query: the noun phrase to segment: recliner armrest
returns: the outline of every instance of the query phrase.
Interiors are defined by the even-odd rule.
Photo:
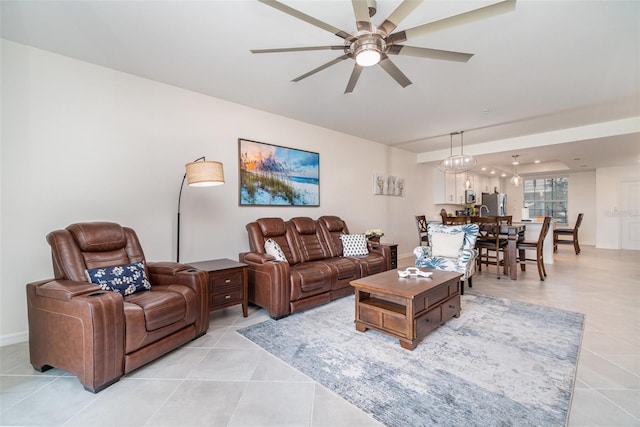
[[[75,297],[87,294],[104,293],[97,285],[87,282],[80,282],[68,280],[48,280],[36,282],[33,284],[38,285],[36,293],[40,296],[64,301],[65,300],[70,300]]]
[[[276,261],[274,257],[269,255],[252,252],[239,253],[239,260],[245,263],[249,266],[248,270],[249,290],[249,301],[250,301],[266,309],[271,317],[276,319],[290,314],[290,284],[291,276],[289,263]]]
[[[240,254],[240,259],[243,260],[242,262],[261,264],[272,261],[275,261],[275,257],[271,255],[252,252],[249,252]]]
[[[26,285],[29,325],[29,351],[31,363],[35,369],[41,371],[53,366],[76,375],[85,388],[95,393],[103,388],[116,381],[124,374],[124,341],[125,329],[124,322],[123,297],[115,292],[101,290],[94,284],[67,280],[38,281]]]
[[[172,262],[151,262],[146,264],[149,272],[152,289],[156,285],[160,286],[181,285],[187,286],[195,291],[199,305],[198,312],[195,324],[196,328],[196,336],[200,336],[208,330],[209,324],[208,288],[209,276],[206,271],[194,269],[184,264]]]
[[[165,275],[175,275],[177,272],[189,269],[189,266],[181,263],[173,262],[147,262],[147,266],[150,273],[155,273]]]

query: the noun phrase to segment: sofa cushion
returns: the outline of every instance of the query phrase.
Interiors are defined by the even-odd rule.
[[[265,252],[270,255],[274,257],[276,261],[283,261],[281,262],[287,261],[287,259],[278,243],[272,239],[267,239],[265,243]]]
[[[159,291],[155,290],[151,292],[137,293],[124,299],[126,303],[133,304],[142,310],[145,327],[146,331],[153,331],[173,324],[185,318],[187,313],[187,303],[185,297],[178,292],[168,291]],[[142,322],[132,322],[136,324]]]
[[[343,256],[363,256],[368,255],[367,242],[365,234],[343,234],[340,236],[343,246]]]
[[[135,263],[101,268],[90,269],[86,270],[89,281],[96,284],[103,290],[109,290],[119,293],[124,296],[132,294],[136,292],[151,289],[151,285],[146,275],[143,261]]]

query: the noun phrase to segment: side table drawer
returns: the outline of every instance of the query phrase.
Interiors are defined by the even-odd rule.
[[[390,249],[391,258],[390,263],[391,270],[392,269],[396,269],[398,268],[397,257],[397,245],[392,245]]]
[[[243,285],[243,273],[240,269],[240,271],[236,271],[215,273],[210,273],[210,277],[209,284],[211,293],[218,293],[240,289],[242,289]]]
[[[233,305],[237,304],[242,303],[243,299],[243,293],[241,289],[235,290],[229,292],[221,293],[210,294],[210,307],[214,308],[229,305]]]
[[[247,281],[248,265],[244,263],[239,262],[228,259],[216,259],[188,264],[193,268],[208,272],[208,280],[207,285],[209,310],[211,311],[232,306],[238,304],[242,304],[243,316],[248,317],[248,302]]]

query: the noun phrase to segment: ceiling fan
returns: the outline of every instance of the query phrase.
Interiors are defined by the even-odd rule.
[[[253,54],[326,50],[337,50],[344,51],[342,55],[292,80],[297,82],[347,59],[355,59],[355,64],[344,93],[349,93],[353,91],[364,67],[378,64],[404,88],[412,83],[390,59],[388,55],[401,55],[461,62],[467,62],[474,54],[440,50],[404,45],[400,43],[428,33],[473,22],[511,11],[515,8],[515,0],[506,0],[449,17],[427,23],[405,30],[394,32],[397,27],[423,0],[405,0],[378,26],[374,25],[370,18],[374,16],[376,11],[376,0],[352,0],[357,30],[351,33],[344,31],[275,0],[258,0],[258,1],[324,30],[328,31],[344,40],[343,45],[316,46],[250,50]]]

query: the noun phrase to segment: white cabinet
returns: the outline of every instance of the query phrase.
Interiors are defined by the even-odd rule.
[[[434,185],[433,191],[434,201],[435,204],[462,204],[464,201],[464,187],[466,178],[465,174],[446,174],[438,170],[434,170],[434,177],[433,181]]]
[[[472,181],[472,189],[475,190],[478,201],[480,201],[480,197],[482,193],[493,193],[496,188],[499,193],[501,190],[501,179],[498,177],[492,177],[484,175],[478,175],[474,174]],[[464,182],[463,187],[464,189]]]
[[[434,204],[446,204],[446,180],[446,174],[437,169],[435,169],[433,173],[433,198]]]
[[[495,188],[500,193],[504,179],[494,176],[490,176],[470,173],[450,174],[446,174],[435,168],[433,178],[433,190],[434,204],[440,204],[457,205],[464,204],[465,188],[465,183],[468,177],[471,182],[471,189],[476,192],[476,202],[480,205],[482,198],[482,193],[493,193]]]

